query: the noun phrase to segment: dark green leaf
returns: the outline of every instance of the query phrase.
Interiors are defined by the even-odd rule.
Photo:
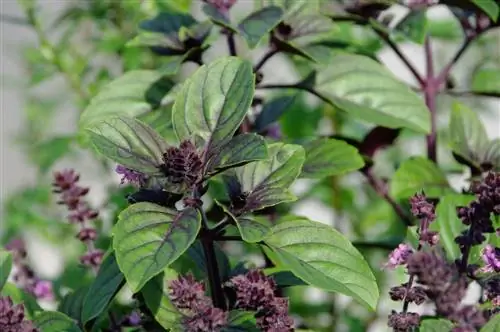
[[[378,287],[374,276],[368,264],[363,257],[351,243],[340,233],[330,226],[298,217],[297,220],[285,221],[273,227],[271,235],[264,241],[274,252],[285,265],[281,267],[291,270],[295,275],[309,284],[328,291],[337,292],[350,296],[372,309],[376,308],[379,295]]]
[[[473,196],[450,194],[441,198],[436,208],[436,214],[437,216],[436,221],[431,224],[430,229],[439,232],[440,242],[446,251],[448,258],[452,261],[460,257],[460,250],[454,240],[462,231],[465,227],[457,215],[457,207],[461,206],[465,206],[469,203],[474,200]]]
[[[431,198],[444,196],[444,194],[453,192],[444,173],[431,161],[423,157],[414,157],[403,162],[392,177],[390,184],[390,194],[397,199],[406,199],[418,192],[424,191],[427,196]]]
[[[167,12],[162,12],[152,19],[141,22],[140,27],[141,29],[153,32],[163,33],[170,38],[176,38],[181,27],[189,27],[197,23],[195,19],[191,15],[183,13],[171,11],[165,11]]]
[[[86,296],[89,289],[88,286],[83,286],[72,292],[65,295],[60,304],[58,311],[64,314],[78,322],[82,322],[82,312],[83,302]]]
[[[278,97],[264,104],[262,110],[257,117],[254,123],[255,128],[258,133],[264,130],[271,124],[278,120],[296,100],[298,95],[296,93],[295,95]]]
[[[474,112],[464,105],[458,103],[454,103],[452,108],[449,131],[451,149],[459,155],[479,168],[482,160],[480,155],[484,152],[489,143],[485,128],[476,113]]]
[[[421,324],[419,330],[419,332],[438,332],[451,331],[454,325],[451,321],[443,319],[426,319],[421,322]]]
[[[243,210],[248,212],[275,205],[281,203],[295,200],[295,196],[289,191],[289,187],[301,172],[305,157],[304,149],[298,145],[278,143],[268,144],[268,149],[269,159],[248,164],[235,170],[242,192],[246,194],[246,203]]]
[[[82,322],[85,323],[101,314],[112,300],[120,289],[124,284],[124,277],[116,261],[115,254],[111,253],[103,262],[101,265],[97,276],[91,285],[83,303],[82,314]]]
[[[164,33],[160,32],[142,31],[138,35],[128,42],[126,46],[132,47],[139,46],[154,47],[152,46],[163,47],[168,47],[173,48],[178,47],[180,48],[182,46],[168,38]]]
[[[73,319],[60,312],[44,311],[37,315],[33,321],[36,327],[42,332],[81,332],[80,328],[76,324]]]
[[[134,117],[147,112],[161,105],[161,101],[174,85],[170,79],[163,77],[161,72],[149,70],[135,70],[126,73],[101,89],[98,95],[93,98],[80,117],[80,128],[84,129],[93,123],[97,122],[110,117],[121,116],[125,116]]]
[[[301,177],[314,178],[321,178],[329,176],[334,176],[343,174],[362,168],[364,165],[363,157],[359,153],[357,149],[343,141],[332,139],[323,138],[312,141],[308,143],[304,146],[306,154],[306,159],[302,169]]]
[[[209,3],[205,3],[202,8],[203,12],[211,19],[214,24],[221,26],[228,29],[230,31],[234,33],[238,33],[238,29],[232,25],[227,16],[222,13],[213,5]]]
[[[471,87],[473,92],[482,93],[500,93],[500,83],[498,79],[500,75],[500,68],[491,68],[485,67],[477,70],[474,74],[472,81],[472,85]]]
[[[179,212],[151,203],[142,202],[130,206],[119,215],[119,220],[114,228],[114,239],[113,243],[118,264],[133,292],[140,290],[145,283],[164,269],[178,258],[195,240],[201,225],[201,218],[197,210],[189,208]]]
[[[295,276],[292,272],[288,271],[280,271],[273,273],[267,275],[272,278],[276,283],[279,287],[304,286],[309,284],[306,283],[301,279]]]
[[[167,151],[168,146],[164,139],[151,128],[142,122],[134,118],[118,117],[114,117],[100,122],[87,129],[92,143],[97,151],[104,156],[130,169],[135,170],[150,175],[160,175],[161,171],[158,167],[164,163],[163,154]]]
[[[208,274],[203,246],[199,240],[197,240],[188,249],[185,254],[195,263],[197,268],[202,271],[201,278],[207,278]],[[229,259],[221,247],[218,243],[214,243],[214,247],[217,259],[220,277],[224,280],[228,277],[230,270],[230,264]],[[177,269],[176,271],[188,272],[189,271]],[[177,264],[171,265],[173,266]]]
[[[254,77],[251,64],[247,61],[234,57],[226,57],[199,68],[183,85],[181,90],[177,96],[173,109],[173,121],[174,129],[180,141],[197,137],[204,141],[206,151],[210,152],[222,143],[228,141],[242,121],[250,106],[254,91]]]
[[[267,219],[263,217],[246,215],[244,216],[236,216],[231,213],[225,206],[216,201],[216,202],[233,221],[237,226],[242,238],[245,242],[252,243],[260,242],[262,240],[270,233],[271,229],[270,227],[271,225]]]
[[[14,304],[23,304],[25,308],[25,316],[27,319],[31,319],[35,317],[36,313],[42,311],[42,308],[38,304],[35,298],[31,295],[18,288],[14,283],[7,282],[4,286],[0,293],[3,296],[9,296],[12,300]]]
[[[478,7],[485,13],[496,23],[500,10],[499,4],[494,0],[471,0],[472,4],[473,3]]]
[[[401,33],[411,40],[420,44],[424,44],[423,43],[427,34],[427,23],[426,10],[415,10],[417,11],[412,11],[400,22],[396,25],[395,30]]]
[[[152,279],[145,284],[141,291],[148,309],[151,311],[156,321],[164,328],[171,331],[181,331],[180,326],[178,326],[180,319],[183,316],[181,314],[170,301],[169,296],[169,285],[172,280],[177,278],[177,274],[174,270],[167,268],[163,272]]]
[[[364,56],[349,54],[339,54],[331,58],[330,64],[318,65],[316,79],[316,90],[328,98],[332,104],[356,118],[364,121],[391,128],[408,128],[423,133],[430,133],[430,113],[421,98],[402,82],[397,79],[384,67],[376,61]]]
[[[12,257],[10,253],[11,252],[5,251],[7,250],[0,249],[0,290],[1,292],[10,274],[12,267]]]
[[[251,14],[245,18],[239,23],[238,28],[241,34],[246,40],[250,48],[252,49],[256,47],[264,36],[268,34],[282,19],[283,11],[280,7],[270,6],[261,9]]]
[[[173,130],[172,117],[172,104],[169,104],[152,111],[139,116],[136,118],[148,125],[164,138],[166,142],[170,145],[178,145],[177,138]]]
[[[267,148],[264,140],[262,136],[253,134],[243,134],[235,136],[223,146],[220,150],[213,152],[216,154],[209,159],[206,169],[208,174],[215,172],[219,172],[226,169],[241,166],[254,161],[263,160],[267,159]]]
[[[255,313],[241,310],[233,310],[229,312],[228,326],[223,328],[221,332],[256,332],[260,331],[256,326]]]

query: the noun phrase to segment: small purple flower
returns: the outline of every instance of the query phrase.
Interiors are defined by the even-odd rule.
[[[45,280],[37,280],[33,288],[33,293],[36,298],[50,301],[54,300],[54,295],[53,291],[52,282]]]
[[[122,175],[121,184],[129,183],[134,185],[141,186],[145,183],[146,179],[146,177],[143,173],[129,169],[122,165],[117,165],[115,169],[115,173]]]
[[[274,300],[276,285],[272,279],[265,276],[263,272],[259,270],[252,270],[243,275],[238,275],[232,278],[228,284],[231,287],[235,289],[237,298],[236,305],[238,308],[248,310],[259,310],[269,305]]]
[[[83,255],[80,258],[80,262],[84,265],[89,267],[96,268],[100,266],[104,254],[102,250],[96,249],[94,249],[87,252]]]
[[[500,248],[497,248],[490,245],[486,245],[482,252],[482,258],[485,263],[485,265],[481,270],[481,271],[486,272],[500,272]]]
[[[169,286],[169,295],[170,299],[175,306],[180,309],[185,309],[194,308],[198,306],[202,303],[204,304],[209,300],[206,296],[204,287],[201,282],[197,282],[191,274],[184,276],[179,276],[177,280],[172,280]]]
[[[130,327],[131,326],[138,326],[140,325],[142,320],[140,312],[136,311],[134,311],[127,317],[127,321]]]
[[[393,328],[394,331],[401,332],[413,331],[417,327],[420,325],[420,316],[416,313],[410,312],[404,313],[400,313],[394,311],[389,315],[388,326]]]
[[[33,326],[32,322],[24,319],[25,318],[24,311],[24,306],[20,304],[18,305],[14,305],[10,297],[0,297],[0,331],[5,332],[38,332],[39,330]]]
[[[220,331],[227,323],[228,317],[228,313],[218,308],[213,307],[207,305],[204,310],[200,310],[194,316],[186,317],[183,321],[183,325],[186,332],[200,332],[209,331],[216,332]]]
[[[408,259],[411,255],[413,251],[409,245],[401,243],[397,248],[393,250],[389,256],[389,260],[388,261],[384,266],[386,268],[394,269],[398,266],[403,265],[405,265]]]

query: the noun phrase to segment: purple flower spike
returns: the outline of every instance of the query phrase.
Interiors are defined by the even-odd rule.
[[[497,248],[490,245],[486,245],[482,252],[482,258],[485,263],[485,265],[482,269],[483,272],[500,272],[500,248]]]
[[[38,332],[39,330],[35,328],[31,321],[25,320],[24,306],[20,304],[18,305],[14,305],[10,297],[0,297],[0,331],[5,332]]]
[[[401,243],[397,248],[393,250],[389,256],[389,260],[388,261],[384,266],[386,268],[394,269],[398,266],[403,265],[405,265],[408,259],[413,252],[413,251],[409,245]]]
[[[146,176],[142,173],[129,169],[122,165],[116,165],[118,166],[114,169],[116,173],[122,175],[121,184],[129,183],[141,186],[145,183],[146,179]]]

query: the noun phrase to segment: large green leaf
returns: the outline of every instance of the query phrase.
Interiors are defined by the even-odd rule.
[[[48,311],[44,311],[37,315],[33,321],[36,327],[42,332],[81,332],[80,328],[76,324],[74,320],[64,314],[60,312]]]
[[[170,331],[180,331],[179,321],[182,316],[180,312],[175,307],[171,302],[169,298],[169,283],[173,280],[177,278],[177,272],[172,269],[167,268],[163,272],[152,279],[145,284],[141,291],[147,307],[152,313],[155,319],[161,326]]]
[[[0,249],[0,291],[2,290],[10,274],[12,267],[12,258],[11,254],[7,251],[2,249]]]
[[[396,79],[387,69],[377,62],[365,56],[349,54],[339,54],[332,57],[330,63],[318,66],[315,89],[330,100],[332,104],[351,115],[364,121],[391,128],[407,128],[424,133],[430,133],[430,113],[421,98],[402,82]]]
[[[485,128],[476,113],[474,112],[464,105],[458,103],[454,103],[452,108],[449,131],[450,140],[450,144],[453,151],[474,164],[479,168],[481,161],[480,154],[484,151],[489,143]]]
[[[474,198],[473,196],[454,194],[450,194],[441,198],[436,208],[437,219],[430,225],[431,230],[439,231],[440,242],[444,248],[449,259],[453,261],[461,255],[460,251],[454,240],[456,236],[458,236],[465,227],[457,215],[457,207],[468,205]]]
[[[450,331],[452,330],[454,325],[451,321],[443,319],[426,319],[422,321],[422,322],[419,329],[420,332],[439,332]]]
[[[246,196],[246,203],[242,210],[247,212],[260,209],[281,203],[294,200],[295,196],[290,192],[288,188],[301,172],[305,157],[304,149],[299,145],[279,143],[268,144],[268,150],[269,158],[266,160],[259,161],[248,164],[235,170],[237,178],[241,186],[241,190]]]
[[[206,167],[206,172],[209,174],[213,172],[218,172],[233,167],[242,166],[253,161],[262,160],[267,159],[267,147],[263,137],[255,134],[242,134],[234,137],[224,145],[222,147],[219,151],[214,151],[214,156],[210,158]]]
[[[65,295],[60,304],[58,311],[64,314],[78,322],[82,322],[82,311],[83,303],[88,292],[89,288],[88,286],[84,286],[77,289],[76,290]]]
[[[124,276],[120,270],[116,260],[115,254],[111,253],[103,262],[101,265],[97,276],[91,285],[83,303],[82,314],[82,321],[84,324],[102,313],[120,289],[124,284]]]
[[[159,106],[162,99],[173,86],[175,84],[168,78],[162,77],[162,73],[151,70],[137,70],[127,72],[101,89],[98,95],[93,98],[80,117],[80,128],[84,129],[93,123],[109,117],[121,115],[125,116],[134,117],[147,112]]]
[[[188,208],[180,212],[147,202],[141,202],[131,206],[119,214],[119,220],[114,228],[114,235],[113,246],[115,250],[117,262],[127,281],[132,291],[136,292],[142,288],[146,282],[159,273],[178,258],[195,240],[201,225],[201,217],[196,209]]]
[[[272,228],[272,234],[264,241],[274,252],[285,265],[283,266],[292,271],[295,275],[309,284],[328,291],[337,292],[350,296],[372,309],[376,308],[379,295],[378,287],[374,276],[367,262],[347,238],[330,226],[298,217],[296,220],[290,220],[279,224]]]
[[[240,33],[246,40],[250,48],[255,48],[266,34],[267,35],[282,19],[283,11],[280,7],[274,6],[269,6],[252,13],[241,21],[238,26]]]
[[[431,161],[423,157],[413,157],[403,162],[392,177],[390,184],[390,193],[394,198],[403,199],[413,196],[414,194],[423,190],[428,197],[440,197],[445,194],[453,192],[449,186],[448,180],[443,172]]]
[[[498,314],[497,314],[490,318],[490,319],[487,324],[482,327],[480,331],[481,332],[495,332],[500,330],[500,315]]]
[[[7,282],[4,286],[0,293],[3,296],[9,296],[12,300],[14,304],[23,304],[25,309],[25,316],[27,319],[31,319],[39,312],[43,310],[38,304],[35,298],[31,295],[20,289],[13,283]]]
[[[102,121],[87,129],[89,133],[91,141],[98,152],[104,156],[130,169],[151,175],[158,175],[162,173],[158,167],[164,163],[163,154],[167,151],[168,146],[164,139],[150,127],[137,119],[122,117],[116,117]]]
[[[301,176],[311,178],[320,178],[324,177],[344,174],[361,168],[364,166],[364,162],[363,158],[359,153],[357,149],[343,141],[332,139],[322,138],[310,142],[305,145],[306,159],[303,167]]]
[[[183,85],[176,98],[173,108],[173,127],[180,141],[193,138],[195,135],[204,141],[207,151],[211,151],[221,143],[229,140],[242,121],[250,106],[254,91],[254,77],[251,64],[247,61],[234,57],[226,57],[199,68]]]

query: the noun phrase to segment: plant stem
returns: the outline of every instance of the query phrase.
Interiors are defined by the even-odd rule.
[[[222,287],[221,278],[220,278],[218,265],[214,247],[214,240],[209,229],[206,214],[201,205],[196,207],[200,214],[202,219],[201,241],[206,261],[207,271],[211,295],[214,306],[223,310],[226,310],[226,303]],[[192,198],[196,200],[200,199],[199,191],[197,187],[193,192]]]
[[[236,56],[237,54],[235,42],[234,33],[230,31],[227,31],[227,42],[229,50],[231,56]]]
[[[427,151],[428,157],[432,162],[437,162],[437,119],[436,98],[438,91],[438,89],[441,84],[434,76],[434,71],[433,56],[430,39],[427,35],[424,45],[424,49],[426,62],[426,78],[422,85],[426,104],[430,112],[431,124],[431,133],[427,137]]]
[[[273,48],[269,49],[264,55],[255,66],[253,71],[256,72],[258,72],[265,64],[269,59],[279,52],[277,49]]]
[[[412,220],[408,216],[404,209],[390,196],[385,185],[374,176],[372,171],[369,169],[363,172],[366,177],[371,187],[376,191],[378,195],[385,199],[391,206],[396,213],[404,223],[407,226],[412,226],[413,224]]]

